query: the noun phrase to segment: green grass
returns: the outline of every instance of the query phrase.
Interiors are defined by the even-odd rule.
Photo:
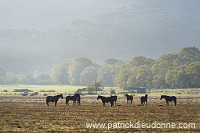
[[[53,90],[57,93],[72,93],[76,92],[77,88],[78,89],[86,88],[86,86],[81,86],[65,85],[0,85],[0,91],[7,90],[10,92],[14,91],[16,89],[28,89],[34,92],[40,92],[42,90],[48,91],[49,90]],[[115,90],[119,90],[119,88],[115,87],[104,87],[105,92],[106,91],[110,91],[111,89]]]
[[[77,89],[84,88],[86,88],[86,86],[82,86],[64,85],[0,85],[0,92],[4,90],[8,90],[10,92],[14,91],[16,89],[28,89],[33,91],[34,92],[39,92],[42,90],[48,91],[49,90],[54,90],[56,94],[57,93],[60,93],[71,94],[75,93]],[[190,88],[186,89],[151,89],[151,91],[150,95],[155,96],[159,96],[164,94],[167,95],[184,96],[192,95],[193,96],[199,96],[200,94],[200,88]],[[104,87],[104,89],[108,95],[110,95],[109,94],[111,90],[115,90],[117,94],[117,95],[121,95],[118,93],[125,92],[125,91],[120,89],[117,87]],[[131,93],[134,95],[141,96],[145,94]],[[4,93],[0,94],[3,95],[3,94]],[[42,94],[44,94],[43,92]],[[54,94],[53,92],[52,94]],[[129,94],[131,94],[130,92]]]
[[[79,86],[63,85],[0,85],[0,91],[7,90],[10,92],[15,90],[16,89],[27,89],[31,90],[35,92],[37,92],[41,90],[46,90],[44,91],[50,90],[54,90],[59,93],[59,92],[63,92],[72,93],[76,91],[77,89],[81,88],[85,88],[85,86]]]

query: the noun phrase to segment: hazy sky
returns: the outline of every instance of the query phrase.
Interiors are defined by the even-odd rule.
[[[0,24],[0,28],[45,28],[55,26],[61,24],[78,19],[80,18],[89,16],[95,12],[101,10],[105,9],[116,4],[120,4],[120,0],[0,0],[0,13],[1,19]]]
[[[101,10],[104,10],[112,6],[118,5],[123,2],[129,1],[130,2],[134,1],[141,2],[137,0],[0,0],[0,17],[1,15],[0,28],[10,28],[43,28],[52,27],[58,25],[78,19],[90,16],[94,13]],[[193,1],[186,0],[169,0],[165,1],[161,0],[153,0],[158,3],[162,3],[168,6],[168,7],[172,6],[177,6],[176,8],[180,8],[182,10],[192,11],[197,13],[199,10],[198,5],[199,7],[200,1],[198,0],[191,0]],[[180,4],[175,4],[180,2],[181,1],[182,5],[178,6]],[[186,5],[187,7],[184,6]]]
[[[6,51],[13,49],[14,53],[21,52],[36,55],[50,54],[54,56],[58,54],[58,58],[69,58],[83,56],[102,59],[110,57],[123,58],[131,58],[135,56],[144,56],[154,58],[166,53],[179,52],[183,47],[192,46],[196,46],[200,49],[200,7],[199,9],[200,0],[125,0],[0,0],[0,14],[1,18],[0,23],[0,29],[16,29],[23,28],[29,30],[0,30],[0,46],[4,48],[5,53],[10,53]],[[46,28],[46,30],[37,30],[37,28]],[[94,49],[92,50],[87,48],[89,47]],[[32,30],[32,28],[36,28],[36,30]],[[42,31],[47,31],[47,34]],[[59,27],[55,26],[62,25]]]

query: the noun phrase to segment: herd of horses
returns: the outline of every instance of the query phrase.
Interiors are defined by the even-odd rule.
[[[116,95],[114,96],[106,97],[98,95],[97,100],[101,99],[104,106],[105,106],[105,103],[110,103],[112,108],[113,105],[117,106],[116,104],[117,100],[117,96]],[[46,98],[46,102],[47,106],[49,106],[49,102],[54,102],[56,107],[59,98],[62,98],[63,100],[63,96],[61,93],[60,95],[52,96],[47,96]],[[67,96],[66,99],[66,104],[68,105],[70,100],[73,101],[73,105],[77,104],[75,103],[77,102],[80,106],[80,94],[75,94],[72,96]],[[167,106],[169,106],[169,102],[174,102],[176,107],[176,105],[177,101],[175,96],[173,96],[161,95],[160,101],[161,100],[164,98],[166,100]],[[146,104],[147,107],[148,94],[144,95],[146,96],[142,96],[140,99],[142,107],[143,106]],[[133,100],[133,96],[131,95],[126,94],[125,96],[127,99],[127,104],[129,104],[129,100],[130,101],[132,105]]]

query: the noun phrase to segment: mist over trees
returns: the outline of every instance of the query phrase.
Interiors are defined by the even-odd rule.
[[[198,48],[194,47],[185,47],[178,53],[172,53],[163,55],[156,59],[152,59],[142,56],[135,56],[132,60],[128,61],[118,59],[110,58],[106,59],[102,64],[98,64],[89,59],[85,57],[80,57],[76,58],[71,62],[61,62],[53,66],[48,72],[44,72],[35,70],[32,74],[19,74],[4,70],[0,67],[0,84],[45,84],[68,85],[81,85],[86,86],[94,82],[94,81],[98,81],[102,83],[106,86],[116,86],[122,88],[136,87],[161,88],[200,88],[200,52]]]
[[[0,53],[2,69],[6,71],[11,71],[17,74],[23,73],[27,74],[36,70],[46,72],[56,64],[63,62],[70,62],[75,57],[86,57],[97,63],[101,63],[108,58],[124,58],[129,60],[133,57],[140,55],[150,58],[157,58],[163,54],[180,51],[183,47],[194,46],[200,48],[199,44],[200,40],[199,36],[200,32],[200,8],[196,5],[200,5],[200,1],[196,0],[191,1],[185,0],[150,0],[146,1],[136,0],[102,0],[100,1],[96,0],[74,1],[69,0],[51,1],[45,0],[37,2],[31,0],[28,2],[25,0],[13,1],[15,6],[10,6],[10,1],[4,0],[1,4],[0,13],[3,19],[0,22]]]
[[[28,0],[12,1],[2,0],[0,11],[2,18],[0,22],[0,84],[50,84],[87,85],[97,81],[101,81],[107,86],[117,86],[122,88],[133,87],[174,88],[183,87],[195,87],[199,86],[197,82],[199,78],[197,71],[199,59],[200,37],[200,15],[199,0],[187,1],[189,0],[150,0],[146,1],[136,0],[96,0],[74,1],[68,0],[52,1],[44,0],[36,2],[33,0]]]

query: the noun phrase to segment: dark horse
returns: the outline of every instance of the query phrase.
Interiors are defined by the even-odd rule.
[[[166,101],[168,107],[169,105],[170,104],[167,102],[171,101],[169,102],[173,101],[175,103],[175,107],[177,102],[176,100],[176,97],[174,96],[161,95],[160,101],[161,100],[164,98]]]
[[[113,99],[114,104],[115,102],[115,106],[116,106],[117,96],[115,95],[110,97],[114,98]]]
[[[148,94],[146,94],[146,95],[141,97],[141,105],[143,105],[144,107],[146,101],[146,105],[147,107],[147,102]]]
[[[70,104],[68,103],[70,99],[71,100],[73,101],[73,105],[77,104],[76,103],[76,100],[80,106],[80,94],[74,94],[74,96],[67,96],[66,99],[66,104]]]
[[[125,96],[127,97],[127,103],[128,105],[128,100],[131,100],[131,103],[132,105],[133,97],[134,96],[126,94]]]
[[[110,102],[112,108],[114,100],[115,99],[111,96],[112,97],[105,97],[98,95],[97,100],[100,99],[101,99],[104,106],[105,106],[105,103]]]
[[[55,107],[57,103],[59,98],[62,98],[63,100],[63,95],[61,93],[60,95],[52,96],[47,96],[46,99],[46,103],[49,107],[49,102],[55,102]]]

